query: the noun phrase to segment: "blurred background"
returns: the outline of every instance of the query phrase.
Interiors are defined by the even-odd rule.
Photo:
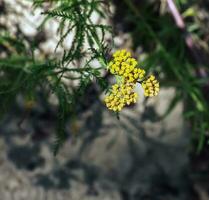
[[[0,200],[72,200],[85,200],[89,199],[102,200],[209,200],[209,150],[208,145],[209,115],[208,111],[209,89],[209,1],[177,0],[123,0],[101,1],[101,11],[95,6],[97,1],[70,0],[56,1],[0,0],[0,101],[1,105],[0,138]],[[58,135],[64,141],[55,157],[53,153],[54,143],[57,132],[57,122],[60,115],[57,101],[65,98],[47,90],[49,86],[40,86],[37,80],[44,83],[51,80],[48,73],[42,73],[42,69],[48,68],[57,71],[49,61],[61,58],[72,46],[77,32],[71,34],[69,30],[63,39],[59,32],[65,22],[58,20],[57,15],[70,18],[72,13],[63,5],[79,2],[80,9],[87,2],[93,2],[91,21],[98,25],[105,24],[112,27],[112,31],[105,31],[103,40],[108,47],[103,55],[105,60],[109,61],[113,52],[121,48],[129,50],[139,62],[140,66],[150,73],[154,73],[160,82],[161,90],[157,97],[145,99],[142,95],[140,84],[137,88],[140,98],[136,105],[125,108],[120,114],[120,120],[104,106],[103,99],[105,93],[101,86],[107,87],[113,81],[111,76],[103,69],[99,72],[92,70],[98,66],[98,61],[92,62],[90,69],[96,80],[85,83],[86,74],[82,74],[82,78],[78,84],[74,74],[67,83],[68,88],[76,91],[79,84],[79,91],[85,84],[85,89],[82,95],[78,93],[75,103],[64,122],[64,134]],[[81,54],[75,63],[71,64],[79,68],[83,64],[80,58],[85,54]],[[60,9],[59,12],[42,15],[53,8]],[[76,25],[84,26],[82,20],[78,21]],[[57,47],[61,37],[63,43]],[[87,45],[84,41],[84,47],[79,47],[80,51]],[[101,79],[105,81],[100,84]]]

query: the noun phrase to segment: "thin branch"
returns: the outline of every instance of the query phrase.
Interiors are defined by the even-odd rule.
[[[167,0],[167,3],[170,10],[173,16],[177,26],[181,29],[185,29],[185,24],[182,17],[179,12],[174,2],[172,1],[174,0]]]

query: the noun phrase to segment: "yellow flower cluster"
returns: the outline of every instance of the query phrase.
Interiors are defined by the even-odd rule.
[[[116,112],[119,112],[124,106],[129,105],[132,103],[136,103],[137,99],[137,95],[134,91],[134,89],[137,83],[142,83],[142,86],[144,90],[144,95],[147,96],[155,96],[158,94],[159,90],[159,83],[155,78],[153,75],[144,80],[145,72],[143,69],[137,67],[137,61],[133,58],[132,58],[130,53],[125,50],[117,50],[113,55],[113,60],[108,64],[108,68],[112,74],[120,76],[122,79],[121,83],[113,85],[109,95],[105,97],[104,101],[105,101],[107,108]]]
[[[137,61],[133,58],[131,56],[130,52],[128,52],[125,50],[118,50],[120,51],[116,51],[113,55],[113,59],[108,65],[108,67],[110,71],[112,74],[121,76],[128,82],[135,82],[139,79],[143,79],[145,75],[145,71],[143,69],[137,68]]]
[[[121,110],[125,105],[129,105],[132,103],[136,103],[137,98],[137,94],[133,91],[133,89],[135,85],[133,83],[129,83],[127,82],[123,84],[114,84],[112,87],[110,95],[106,96],[104,100],[108,109],[112,110],[116,112],[122,111]]]
[[[156,80],[154,75],[151,75],[150,77],[142,82],[142,86],[144,90],[144,95],[147,96],[151,96],[149,97],[156,96],[159,92],[159,82]]]

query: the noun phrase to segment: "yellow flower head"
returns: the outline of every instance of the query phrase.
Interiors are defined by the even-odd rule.
[[[114,84],[112,87],[111,91],[109,95],[105,97],[104,101],[105,101],[107,108],[116,112],[122,111],[121,110],[124,106],[129,105],[132,103],[136,103],[137,98],[137,94],[133,91],[135,84],[130,83],[126,82],[125,82],[121,84]]]
[[[127,50],[117,50],[113,55],[113,59],[108,65],[108,67],[110,71],[112,74],[121,76],[128,82],[135,82],[139,79],[143,79],[144,75],[145,77],[145,72],[143,69],[137,68],[137,66],[138,62],[133,58],[131,57],[131,53],[126,51]]]
[[[144,90],[144,95],[146,96],[153,97],[151,96],[156,96],[159,92],[159,82],[156,80],[154,75],[151,75],[147,78],[149,79],[147,79],[142,82],[142,86]]]

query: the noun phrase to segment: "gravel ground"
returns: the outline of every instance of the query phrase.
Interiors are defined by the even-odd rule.
[[[170,115],[164,120],[157,121],[158,116],[164,111],[170,99],[174,94],[174,89],[162,89],[159,96],[148,101],[146,108],[141,100],[136,107],[125,109],[121,116],[119,121],[109,112],[104,107],[99,101],[95,102],[89,110],[81,114],[77,120],[72,123],[69,122],[69,133],[80,135],[79,137],[69,138],[56,157],[53,156],[52,151],[53,138],[51,136],[54,131],[54,120],[46,118],[34,118],[33,115],[23,121],[20,128],[18,124],[24,111],[20,109],[16,111],[16,115],[8,115],[8,118],[2,121],[1,130],[0,147],[1,151],[0,156],[0,199],[4,200],[17,199],[38,199],[42,200],[49,199],[68,199],[77,200],[96,199],[100,200],[107,199],[115,200],[120,199],[163,199],[188,199],[190,192],[189,179],[187,171],[188,163],[188,156],[187,151],[189,139],[182,120],[182,104],[180,103]],[[41,116],[41,110],[35,109],[37,116]]]

